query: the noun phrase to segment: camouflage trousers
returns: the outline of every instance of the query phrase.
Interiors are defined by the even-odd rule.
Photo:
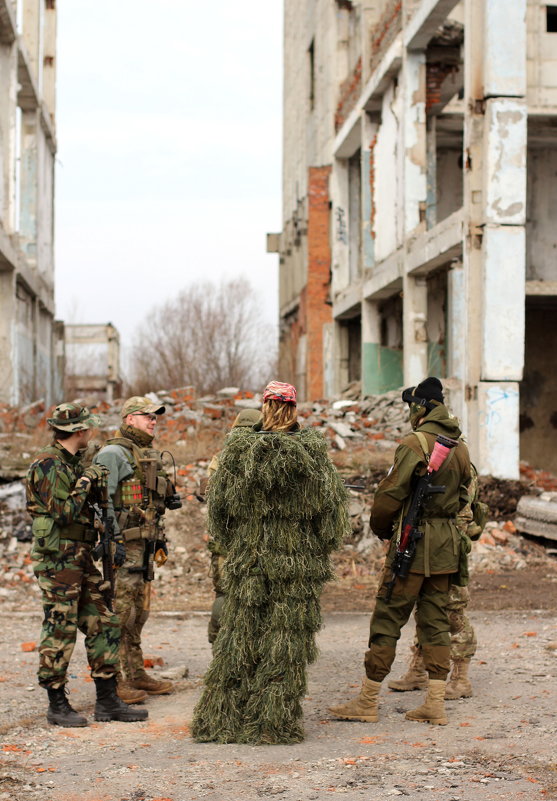
[[[118,569],[116,575],[114,609],[119,619],[122,630],[120,648],[120,669],[122,673],[128,680],[132,681],[144,673],[144,658],[141,646],[141,638],[142,630],[149,617],[150,607],[150,582],[145,582],[142,572],[129,572],[128,567],[141,567],[143,563],[143,557],[145,545],[144,541],[131,541],[126,544],[126,561],[124,567]]]
[[[391,599],[386,601],[387,586],[391,577],[391,567],[386,567],[383,572],[382,581],[377,594],[375,609],[370,624],[369,650],[365,654],[364,664],[367,677],[372,680],[381,682],[390,671],[396,652],[396,645],[403,627],[410,617],[415,606],[419,623],[419,636],[425,667],[431,679],[446,680],[450,667],[450,644],[448,607],[450,576],[447,574],[428,576],[410,573],[405,579],[398,578],[394,586]]]
[[[68,540],[62,540],[60,550],[46,559],[42,556],[40,564],[35,560],[35,572],[42,595],[44,615],[40,639],[38,676],[41,687],[57,689],[65,685],[68,666],[74,649],[78,628],[85,636],[85,646],[92,677],[97,678],[110,678],[117,672],[120,629],[117,617],[108,609],[100,588],[103,584],[103,579],[91,558],[91,546]]]
[[[450,629],[450,656],[452,661],[472,658],[476,654],[477,642],[474,629],[465,611],[470,600],[469,587],[451,584],[449,591],[449,601],[447,607]],[[419,636],[418,631],[417,609],[414,614],[416,622],[416,634],[414,640],[414,645],[418,645]]]

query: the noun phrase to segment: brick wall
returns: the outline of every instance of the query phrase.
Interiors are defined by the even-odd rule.
[[[335,113],[334,125],[337,132],[342,126],[348,116],[355,106],[361,92],[362,78],[362,61],[360,57],[352,73],[340,86],[339,99]]]
[[[330,166],[323,167],[310,167],[308,177],[308,280],[306,292],[307,363],[306,367],[307,385],[307,399],[314,400],[323,397],[323,325],[332,322],[332,308],[329,302],[331,257],[330,236],[329,177],[331,170]]]
[[[441,87],[446,77],[452,73],[458,71],[458,67],[451,63],[428,62],[426,66],[426,113],[434,106],[441,101]]]

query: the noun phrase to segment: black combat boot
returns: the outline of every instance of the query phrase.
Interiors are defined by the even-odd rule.
[[[50,724],[66,727],[83,727],[88,725],[87,719],[75,711],[67,698],[68,692],[65,686],[58,688],[47,688],[49,703],[49,707],[47,713],[47,719]]]
[[[137,707],[128,705],[119,698],[116,692],[117,687],[115,675],[113,677],[105,679],[99,678],[94,678],[97,696],[94,716],[96,721],[108,722],[112,720],[126,722],[134,722],[143,721],[148,718],[148,711],[144,709],[138,709]]]

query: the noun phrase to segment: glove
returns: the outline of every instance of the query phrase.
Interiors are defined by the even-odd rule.
[[[82,475],[82,478],[88,478],[92,482],[101,482],[107,478],[109,474],[109,470],[104,465],[96,464],[92,464],[86,468]]]
[[[115,547],[113,560],[116,567],[120,567],[124,564],[126,556],[125,540],[121,537],[114,539]]]
[[[162,567],[166,563],[168,555],[168,551],[167,542],[164,540],[157,540],[155,543],[155,548],[154,559],[155,563],[158,567]]]

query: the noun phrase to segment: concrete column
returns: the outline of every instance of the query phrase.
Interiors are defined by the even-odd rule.
[[[362,395],[380,394],[382,390],[381,349],[381,319],[378,301],[363,300],[361,306],[362,336],[362,363],[361,367],[362,383]]]
[[[22,112],[21,149],[20,182],[20,234],[22,247],[31,265],[36,267],[37,253],[37,217],[38,195],[38,156],[39,112],[35,110]]]
[[[449,270],[447,280],[447,360],[448,376],[452,379],[450,396],[451,410],[462,422],[465,412],[465,408],[463,388],[466,374],[467,338],[467,310],[465,273],[462,262],[454,261]]]
[[[427,376],[428,364],[427,309],[427,282],[424,278],[405,275],[403,282],[403,361],[404,381],[405,385],[417,384]]]
[[[0,86],[2,86],[2,94],[0,100],[0,220],[6,232],[12,233],[15,226],[15,168],[16,146],[16,119],[17,71],[17,47],[15,43],[9,44],[0,44]]]
[[[44,14],[44,45],[43,68],[43,98],[53,120],[55,115],[56,99],[56,43],[57,21],[57,13],[55,5],[47,3]]]
[[[361,186],[362,194],[361,198],[362,218],[362,267],[364,275],[367,270],[372,269],[375,263],[374,232],[374,224],[375,210],[373,192],[375,180],[375,149],[378,124],[371,121],[368,113],[363,113],[362,118],[361,174]]]
[[[421,51],[406,51],[402,72],[404,87],[404,125],[403,129],[404,145],[404,231],[406,235],[415,229],[425,217],[427,190],[426,147],[425,82],[425,53]]]
[[[437,178],[436,121],[436,117],[432,115],[427,122],[426,144],[427,158],[427,188],[426,211],[426,226],[429,230],[437,224]]]
[[[331,289],[333,296],[349,285],[349,272],[348,219],[349,197],[348,165],[346,159],[334,158],[330,184],[331,188],[332,214],[332,231],[331,242],[332,264],[332,285]]]
[[[22,37],[29,56],[30,64],[40,92],[42,71],[41,67],[42,45],[41,35],[42,27],[42,16],[44,4],[44,0],[23,0],[23,26]]]
[[[468,432],[472,455],[481,473],[507,478],[519,478],[519,382],[522,377],[524,354],[526,152],[526,0],[515,0],[510,4],[502,0],[466,0],[465,71],[465,224],[464,255],[466,294],[468,301],[468,348],[464,397],[466,401]]]
[[[12,404],[16,403],[18,399],[18,374],[16,368],[17,363],[16,354],[16,338],[15,334],[16,318],[16,276],[15,271],[0,271],[0,402]]]

